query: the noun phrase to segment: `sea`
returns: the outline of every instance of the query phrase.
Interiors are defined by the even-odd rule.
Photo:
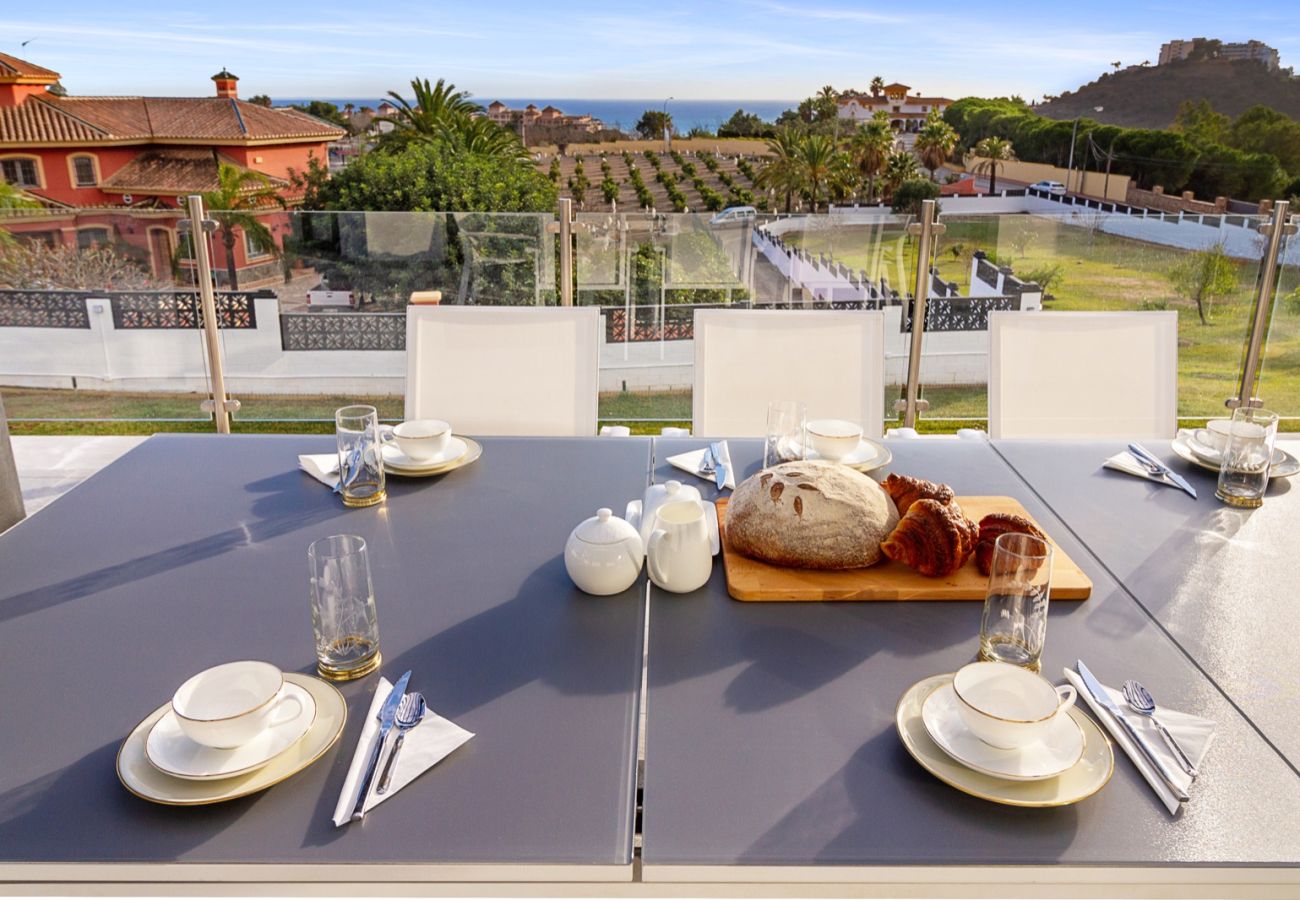
[[[512,109],[521,109],[532,103],[541,108],[551,104],[567,115],[589,114],[599,119],[608,127],[629,131],[633,129],[644,111],[664,109],[664,99],[616,100],[535,97],[521,98],[476,96],[474,100],[485,106],[498,99]],[[697,127],[714,131],[740,108],[765,120],[771,122],[785,110],[797,107],[799,101],[783,100],[669,100],[667,107],[676,129],[683,133]],[[357,109],[366,106],[375,109],[383,98],[314,98],[326,100],[342,109],[349,102]],[[309,100],[274,98],[274,105],[306,104]]]

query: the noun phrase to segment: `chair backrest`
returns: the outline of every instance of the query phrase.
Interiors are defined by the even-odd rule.
[[[597,308],[433,306],[407,307],[407,370],[405,418],[438,418],[450,421],[457,432],[481,435],[595,435],[597,414],[599,312]]]
[[[761,436],[765,433],[767,404],[777,400],[799,400],[806,404],[808,418],[841,418],[861,423],[865,435],[880,438],[884,419],[884,317],[881,311],[783,310],[696,310],[694,318],[694,350],[693,433],[702,436]]]
[[[25,517],[25,510],[17,474],[15,459],[13,454],[3,402],[0,397],[0,533]]]
[[[1173,311],[1111,312],[999,311],[990,313],[990,365],[988,385],[989,430],[991,438],[1056,437],[1172,438],[1177,428],[1177,313]]]

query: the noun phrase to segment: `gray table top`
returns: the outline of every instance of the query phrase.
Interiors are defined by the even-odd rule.
[[[1110,684],[1137,673],[1169,705],[1214,717],[1220,730],[1189,805],[1173,820],[1121,752],[1110,784],[1095,797],[1071,807],[1035,810],[999,806],[959,793],[923,771],[904,750],[894,729],[894,705],[907,687],[927,675],[954,670],[974,658],[981,606],[978,602],[850,603],[741,603],[728,598],[720,564],[706,587],[688,596],[651,592],[642,861],[648,879],[658,868],[741,866],[715,876],[747,879],[743,866],[817,867],[981,864],[1165,866],[1176,865],[1300,865],[1300,779],[986,443],[963,441],[895,441],[893,471],[949,482],[960,493],[1010,495],[1019,498],[1094,581],[1094,596],[1085,602],[1057,602],[1051,608],[1044,669],[1059,682],[1062,667],[1082,656]],[[682,476],[664,458],[701,442],[680,439],[655,441],[655,481]],[[758,469],[762,447],[758,441],[731,441],[732,459],[742,475]]]
[[[1229,507],[1215,498],[1216,474],[1181,461],[1167,446],[1148,441],[1146,446],[1191,481],[1199,498],[1099,467],[1103,459],[1123,449],[1122,442],[999,441],[995,447],[1050,507],[1066,521],[1097,557],[1294,765],[1300,768],[1300,672],[1294,664],[1297,657],[1294,625],[1300,605],[1297,595],[1297,537],[1300,533],[1300,492],[1288,481],[1273,481],[1262,508],[1248,511]]]
[[[0,539],[0,723],[0,862],[443,863],[630,865],[645,594],[642,584],[617,597],[597,598],[577,592],[565,574],[562,553],[568,529],[603,505],[618,507],[644,490],[650,459],[650,441],[490,439],[476,464],[433,480],[390,479],[390,497],[382,507],[348,511],[329,490],[297,470],[296,454],[332,450],[333,437],[161,436],[153,438]],[[192,672],[232,658],[264,658],[289,671],[314,670],[305,550],[312,540],[337,532],[361,533],[369,544],[386,675],[409,669],[433,709],[478,735],[359,824],[336,829],[330,820],[377,676],[343,686],[350,717],[340,743],[310,769],[259,795],[215,806],[185,809],[157,806],[130,795],[115,779],[115,754],[126,733]]]

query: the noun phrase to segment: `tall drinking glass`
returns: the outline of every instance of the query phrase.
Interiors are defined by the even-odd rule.
[[[1029,534],[1005,533],[996,539],[980,630],[980,659],[1005,662],[1039,672],[1045,638],[1053,557],[1052,545]]]
[[[308,549],[311,586],[311,608],[318,672],[326,678],[343,681],[358,678],[375,670],[381,662],[376,610],[365,539],[355,535],[335,535],[313,542]]]
[[[806,409],[804,403],[797,401],[775,401],[768,404],[767,413],[763,464],[765,468],[784,462],[804,459],[806,443]]]
[[[1242,407],[1234,411],[1222,457],[1216,496],[1229,505],[1250,508],[1261,507],[1268,482],[1279,419],[1277,414],[1263,409]]]
[[[352,507],[367,507],[381,502],[386,498],[385,475],[381,453],[381,441],[377,412],[373,406],[357,405],[340,408],[336,412],[336,435],[340,470],[340,491],[345,505]]]

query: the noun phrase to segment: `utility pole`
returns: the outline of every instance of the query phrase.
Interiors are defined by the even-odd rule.
[[[664,143],[664,152],[667,153],[671,152],[671,135],[667,113],[667,103],[675,98],[670,96],[664,100],[662,115],[662,120]]]

